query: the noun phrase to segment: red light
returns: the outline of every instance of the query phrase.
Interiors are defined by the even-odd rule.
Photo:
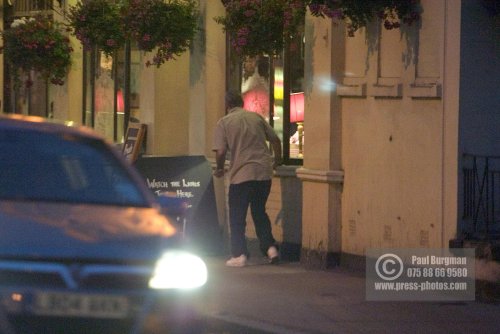
[[[116,99],[117,112],[122,113],[124,112],[124,100],[123,93],[120,89],[119,91],[118,89]]]
[[[304,120],[304,92],[300,92],[298,93],[291,93],[290,96],[290,122],[294,123],[297,122],[303,122]]]
[[[267,118],[269,111],[269,94],[266,90],[262,89],[253,89],[243,94],[243,98],[244,104],[243,108],[250,111],[258,113]]]

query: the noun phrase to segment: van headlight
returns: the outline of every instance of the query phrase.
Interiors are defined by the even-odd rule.
[[[154,289],[191,289],[203,286],[207,282],[208,274],[206,263],[200,257],[185,251],[175,250],[177,251],[169,251],[163,254],[161,258],[157,262],[152,277],[149,282],[149,286]]]

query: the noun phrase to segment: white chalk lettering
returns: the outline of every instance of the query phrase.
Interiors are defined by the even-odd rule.
[[[191,198],[195,196],[190,192],[186,192],[181,190],[177,190],[176,193],[178,198]]]
[[[183,187],[200,187],[200,182],[198,181],[187,181],[184,179],[182,179],[182,183]]]
[[[150,180],[148,177],[147,179],[147,183],[149,188],[153,189],[162,188],[168,188],[168,182],[166,181],[157,181],[156,179]]]

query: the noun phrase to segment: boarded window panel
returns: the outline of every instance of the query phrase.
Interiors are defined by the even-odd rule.
[[[416,69],[416,78],[439,78],[440,74],[442,50],[444,22],[444,11],[445,1],[426,0],[421,0],[422,5],[425,10],[422,14],[422,22],[420,31],[418,62]]]
[[[356,32],[354,37],[348,37],[346,40],[346,56],[345,60],[346,64],[346,70],[345,77],[360,78],[365,77],[366,73],[368,69],[368,59],[369,55],[368,48],[365,35],[365,29],[361,29]]]
[[[405,43],[404,39],[401,39],[401,34],[399,29],[388,30],[383,28],[381,30],[379,58],[379,78],[399,78],[402,76],[404,63],[402,61],[405,50]]]

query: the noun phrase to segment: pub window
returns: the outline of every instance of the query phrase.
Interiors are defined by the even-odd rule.
[[[271,125],[279,136],[282,142],[284,163],[291,165],[301,165],[303,160],[303,146],[305,134],[303,121],[304,117],[304,41],[303,34],[298,34],[291,39],[284,51],[277,55],[261,55],[253,57],[241,57],[231,52],[231,47],[227,48],[229,54],[228,75],[228,89],[241,91],[244,102],[244,108],[262,115]]]
[[[93,128],[109,140],[118,143],[123,143],[127,127],[129,122],[139,122],[140,116],[140,107],[139,103],[141,58],[141,52],[134,47],[127,46],[108,57],[104,53],[94,50],[84,52],[84,86],[82,123]]]

